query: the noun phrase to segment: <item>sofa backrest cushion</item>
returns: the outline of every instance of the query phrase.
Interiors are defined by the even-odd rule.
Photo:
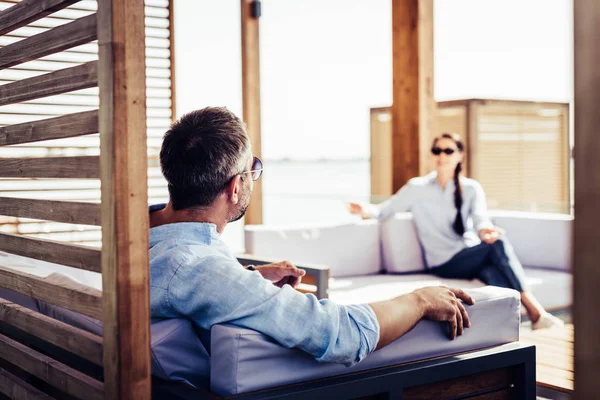
[[[547,268],[567,271],[571,271],[572,259],[573,217],[569,215],[510,211],[492,211],[490,216],[494,224],[504,229],[507,237],[512,245],[517,256],[523,265],[530,267]]]
[[[333,277],[373,274],[380,272],[380,242],[378,221],[373,220],[341,225],[329,225],[305,227],[280,227],[257,225],[245,226],[245,232],[246,252],[262,257],[280,260],[288,260],[297,264],[318,264],[328,266]]]
[[[389,273],[399,273],[420,272],[426,270],[422,249],[418,240],[413,222],[411,213],[399,213],[380,224],[381,236],[381,244],[382,264],[384,269]]]

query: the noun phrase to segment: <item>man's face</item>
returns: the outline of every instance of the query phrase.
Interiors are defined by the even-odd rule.
[[[253,187],[253,183],[251,174],[241,174],[240,176],[241,188],[239,194],[239,200],[231,214],[231,219],[230,217],[229,222],[234,222],[240,220],[245,214],[250,202],[252,194]],[[245,171],[249,171],[252,166],[253,157],[250,155]]]

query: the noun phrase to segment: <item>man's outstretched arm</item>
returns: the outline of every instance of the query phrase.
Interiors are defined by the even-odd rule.
[[[463,303],[474,305],[474,300],[461,289],[453,289],[442,286],[433,286],[420,289],[408,294],[397,297],[390,300],[369,304],[375,313],[380,327],[380,334],[377,349],[384,347],[411,330],[421,318],[449,323],[449,333],[451,340],[463,333],[464,328],[470,327],[470,321]]]

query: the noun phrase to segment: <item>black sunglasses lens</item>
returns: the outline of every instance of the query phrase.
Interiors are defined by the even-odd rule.
[[[432,148],[432,153],[435,155],[440,155],[442,151],[440,148],[434,147],[436,148]]]
[[[442,151],[447,155],[452,155],[454,153],[454,149],[447,148]]]

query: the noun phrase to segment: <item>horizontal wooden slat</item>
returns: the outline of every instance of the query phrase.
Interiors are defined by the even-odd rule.
[[[0,265],[0,286],[49,303],[72,310],[97,319],[102,319],[101,292],[97,290],[78,283],[63,275],[54,273],[46,277],[41,277],[23,272],[19,271],[15,268],[11,268]]]
[[[26,143],[79,136],[98,132],[98,110],[84,112],[71,114],[58,117],[15,125],[0,127],[0,146]]]
[[[0,335],[0,357],[17,366],[21,369],[37,377],[68,394],[80,399],[95,399],[100,400],[104,398],[103,394],[104,390],[102,383],[82,373],[36,351],[22,344],[3,335]]]
[[[79,157],[62,157],[28,158],[0,159],[0,177],[5,178],[59,178],[82,179],[99,179],[99,160],[98,156],[81,156]]]
[[[78,1],[79,0],[23,0],[23,1],[0,13],[0,35],[3,35],[11,31],[26,25],[31,22],[53,13],[70,5]]]
[[[102,338],[86,331],[79,329],[67,324],[21,306],[4,299],[0,298],[0,320],[37,337],[47,342],[73,353],[98,365],[102,365]]]
[[[0,250],[26,257],[86,270],[97,272],[101,272],[101,252],[95,249],[42,239],[34,239],[23,236],[4,233],[0,233]]]
[[[4,69],[51,54],[55,53],[83,44],[96,40],[97,33],[96,14],[88,16],[28,38],[20,40],[10,45],[0,48],[0,69]]]
[[[0,197],[0,215],[14,216],[15,217],[48,220],[73,224],[79,224],[100,226],[100,205],[96,203],[72,202],[65,202],[46,200]]]
[[[13,400],[52,400],[53,398],[40,391],[40,390],[3,369],[0,367],[0,394],[2,394]]]
[[[54,72],[30,78],[0,86],[0,106],[35,99],[42,97],[55,95],[77,90],[89,88],[97,86],[97,61],[92,61],[78,66],[59,70]]]

